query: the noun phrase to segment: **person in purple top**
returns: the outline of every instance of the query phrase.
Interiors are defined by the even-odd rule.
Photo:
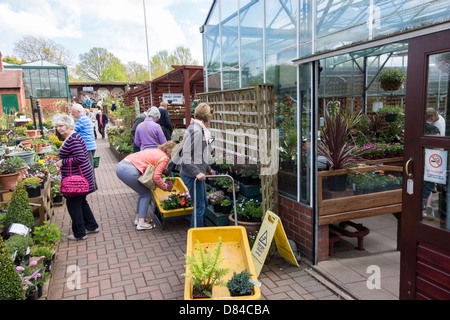
[[[84,141],[80,134],[74,131],[75,126],[73,118],[67,115],[60,114],[53,117],[53,123],[56,129],[63,139],[65,139],[59,153],[60,160],[55,164],[60,168],[62,180],[69,176],[71,169],[72,174],[80,174],[87,179],[89,186],[89,193],[95,191],[93,169],[89,160],[86,146]],[[65,196],[67,208],[72,221],[72,228],[73,234],[68,237],[68,240],[86,240],[89,233],[95,233],[99,232],[99,226],[96,221],[91,209],[86,199],[87,194],[78,196]]]
[[[157,107],[151,107],[147,113],[147,116],[143,122],[137,126],[135,134],[135,144],[139,147],[141,151],[147,149],[154,149],[163,144],[167,142],[163,132],[160,125],[156,123],[160,117],[160,113]]]

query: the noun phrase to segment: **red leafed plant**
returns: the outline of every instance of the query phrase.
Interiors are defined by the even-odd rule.
[[[326,158],[329,170],[346,169],[356,164],[359,158],[358,149],[353,146],[350,139],[351,135],[351,129],[348,124],[347,115],[338,109],[337,111],[330,116],[326,117],[325,125],[321,131],[321,140],[318,145],[318,155]]]

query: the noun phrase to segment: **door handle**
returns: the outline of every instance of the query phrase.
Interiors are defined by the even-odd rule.
[[[413,174],[409,172],[408,167],[409,169],[409,166],[414,160],[411,156],[410,159],[406,162],[405,167],[406,176],[410,179],[414,178],[413,177]]]

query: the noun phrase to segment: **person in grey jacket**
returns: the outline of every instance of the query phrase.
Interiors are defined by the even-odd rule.
[[[187,187],[191,196],[194,197],[194,183],[196,183],[196,210],[191,219],[191,227],[204,227],[204,218],[207,206],[206,183],[206,174],[215,175],[208,162],[210,151],[209,142],[211,138],[211,133],[207,128],[210,122],[212,115],[211,107],[206,103],[202,103],[195,108],[194,117],[184,136],[183,143],[183,148],[181,162],[179,166],[180,174],[183,181]],[[194,214],[196,214],[197,225],[194,224]]]

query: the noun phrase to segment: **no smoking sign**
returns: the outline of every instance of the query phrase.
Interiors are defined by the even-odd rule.
[[[443,150],[425,149],[425,160],[424,177],[424,181],[433,182],[441,184],[446,184],[447,176],[447,151]]]

